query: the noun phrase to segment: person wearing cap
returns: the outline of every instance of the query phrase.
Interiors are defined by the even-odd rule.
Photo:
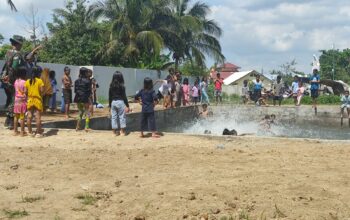
[[[62,80],[62,87],[63,87],[62,91],[64,99],[65,107],[65,115],[68,120],[69,117],[70,105],[72,102],[72,89],[73,85],[72,80],[70,74],[70,68],[66,66],[64,69],[64,74]]]
[[[15,73],[21,66],[25,66],[25,62],[24,57],[21,51],[24,40],[23,36],[14,35],[10,40],[13,49],[8,50],[5,56],[5,64],[1,76],[1,81],[3,85],[7,98],[7,111],[6,115],[7,115],[5,122],[5,127],[11,129],[13,128],[14,114],[13,116],[15,91],[14,87],[15,77]]]

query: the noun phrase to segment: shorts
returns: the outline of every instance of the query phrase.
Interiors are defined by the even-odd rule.
[[[346,104],[342,104],[344,105],[341,105],[341,110],[348,109],[350,109],[350,105]]]
[[[222,95],[222,91],[220,90],[215,90],[214,94],[216,98],[217,97],[218,97]]]
[[[15,117],[21,120],[24,120],[25,118],[25,113],[15,113]]]
[[[314,98],[318,98],[319,94],[318,90],[311,90],[311,97]]]
[[[282,96],[274,96],[273,100],[275,101],[279,101],[282,100]]]
[[[193,102],[197,102],[195,103],[199,102],[199,97],[193,97]]]
[[[71,104],[72,102],[72,90],[70,89],[64,89],[62,90],[65,104]]]

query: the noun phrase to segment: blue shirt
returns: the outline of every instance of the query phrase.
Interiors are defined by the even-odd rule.
[[[298,81],[294,81],[292,84],[292,92],[293,94],[297,94],[298,93],[299,85]]]
[[[311,88],[309,89],[314,90],[318,90],[319,88],[319,83],[313,82],[311,82],[312,81],[318,81],[320,80],[320,76],[318,75],[312,75],[310,78],[311,85]]]
[[[141,89],[143,90],[139,91],[135,97],[135,100],[137,100],[140,98],[141,98],[142,106],[142,112],[145,113],[149,113],[154,112],[154,102],[158,99],[156,94],[154,90],[146,91],[148,90]]]
[[[262,86],[262,81],[257,82],[255,79],[254,84],[254,90],[262,90],[263,84]]]

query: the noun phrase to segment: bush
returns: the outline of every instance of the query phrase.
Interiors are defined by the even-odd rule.
[[[318,104],[329,105],[340,105],[340,97],[335,95],[320,95],[317,101]],[[304,96],[301,103],[303,105],[310,105],[312,104],[312,100],[311,96]],[[289,99],[285,99],[282,101],[282,105],[294,105],[294,99],[292,98],[287,98]],[[272,103],[272,100],[271,101]]]

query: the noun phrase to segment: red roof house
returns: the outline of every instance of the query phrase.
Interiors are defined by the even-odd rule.
[[[240,67],[234,64],[230,63],[225,63],[222,65],[215,69],[217,70],[212,70],[210,74],[211,78],[216,78],[217,71],[218,72],[220,73],[222,78],[225,79],[227,78],[236,72],[239,72]]]

